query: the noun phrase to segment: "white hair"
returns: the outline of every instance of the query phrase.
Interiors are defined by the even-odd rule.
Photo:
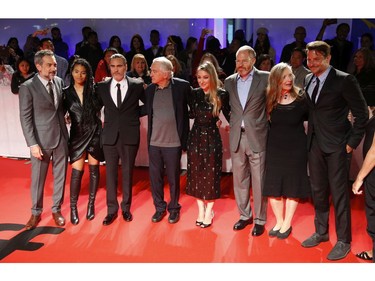
[[[159,63],[161,71],[169,73],[169,78],[173,77],[173,66],[172,62],[165,57],[161,56],[163,57],[158,57],[153,60],[153,63]]]

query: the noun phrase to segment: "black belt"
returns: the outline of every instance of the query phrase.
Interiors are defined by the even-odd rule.
[[[245,132],[245,128],[243,127],[241,127],[241,132]]]

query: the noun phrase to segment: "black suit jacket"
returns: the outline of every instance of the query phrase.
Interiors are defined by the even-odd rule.
[[[315,134],[318,143],[323,152],[330,153],[337,151],[347,144],[354,149],[358,146],[365,132],[365,126],[368,119],[368,109],[358,83],[354,76],[335,69],[332,67],[325,81],[315,105],[313,104],[309,95],[307,94],[307,99],[309,107],[308,134],[308,150],[311,146],[311,142],[313,133]],[[306,84],[305,91],[306,93],[313,77],[313,74],[308,74],[305,80]],[[348,119],[349,110],[351,111],[354,121],[353,126]]]
[[[128,84],[128,89],[125,97],[119,109],[113,101],[110,94],[110,86],[113,78],[106,81],[101,82],[97,84],[96,91],[102,106],[104,106],[104,124],[101,136],[101,145],[114,145],[116,142],[118,134],[120,139],[123,144],[131,145],[135,145],[139,144],[140,138],[140,108],[139,101],[145,102],[143,83],[137,79],[126,77]]]
[[[145,50],[145,56],[149,69],[152,63],[154,58],[163,56],[163,47],[159,46],[158,50],[155,56],[151,47]]]
[[[182,79],[176,78],[171,78],[171,85],[173,101],[173,108],[175,115],[177,127],[178,135],[179,135],[182,148],[185,152],[186,148],[188,135],[190,129],[189,125],[188,106],[188,96],[191,91],[190,83]],[[151,134],[152,134],[153,110],[152,111],[154,95],[157,87],[157,84],[150,84],[146,89],[145,93],[146,97],[146,102],[142,112],[148,115],[148,130],[147,137],[148,145],[150,144]]]

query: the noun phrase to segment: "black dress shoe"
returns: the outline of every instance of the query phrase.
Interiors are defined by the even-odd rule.
[[[180,218],[180,212],[176,211],[175,212],[171,212],[169,216],[168,221],[169,223],[173,224],[178,222]]]
[[[251,234],[253,235],[251,236],[259,236],[263,234],[265,230],[265,229],[264,225],[255,224],[254,228],[253,229]]]
[[[123,211],[122,214],[124,220],[128,222],[132,221],[133,219],[133,218],[132,214],[128,211]]]
[[[108,214],[103,221],[103,225],[108,225],[112,224],[117,217],[119,215],[116,213],[112,214]]]
[[[233,229],[234,230],[240,230],[244,229],[247,225],[249,225],[253,223],[253,219],[251,218],[247,220],[244,220],[240,219],[239,221],[234,224]]]
[[[292,230],[292,226],[290,226],[290,228],[285,232],[283,232],[283,233],[279,231],[277,234],[277,238],[282,239],[286,239],[291,234]]]
[[[154,215],[152,217],[152,222],[160,222],[166,214],[166,211],[156,211]]]
[[[329,240],[329,236],[328,233],[321,235],[317,233],[314,233],[313,235],[301,243],[302,247],[309,248],[309,247],[313,247],[318,245],[322,242],[325,242]]]
[[[338,260],[342,259],[346,257],[350,251],[351,247],[350,243],[346,243],[338,240],[334,247],[330,252],[327,257],[328,260]]]

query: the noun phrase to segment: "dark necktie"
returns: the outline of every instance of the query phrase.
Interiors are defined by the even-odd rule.
[[[119,108],[121,105],[122,100],[121,95],[121,91],[120,87],[121,87],[120,83],[116,83],[118,84],[116,85],[118,89],[117,90],[117,107]]]
[[[312,96],[311,98],[314,105],[316,102],[316,98],[318,93],[320,81],[317,77],[316,79],[316,84],[313,90]]]
[[[47,84],[48,88],[49,95],[50,95],[54,104],[55,104],[54,94],[52,86],[52,82],[50,80]]]

